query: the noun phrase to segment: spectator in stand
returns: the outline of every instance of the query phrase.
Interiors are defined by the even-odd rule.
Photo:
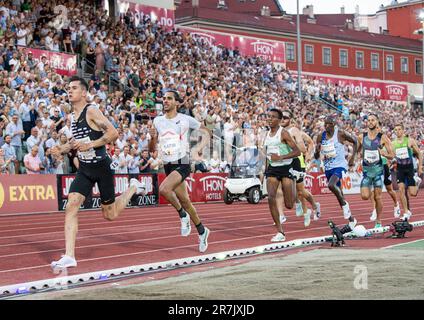
[[[33,146],[30,153],[26,154],[24,158],[24,162],[27,175],[28,174],[40,174],[44,167],[42,166],[42,162],[38,154],[38,146]]]
[[[145,149],[146,150],[142,150],[142,156],[140,160],[140,173],[149,173],[151,169],[151,167],[150,166],[153,160],[151,159],[149,155],[149,151]]]

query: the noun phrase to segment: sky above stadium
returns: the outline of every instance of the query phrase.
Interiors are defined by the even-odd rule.
[[[300,13],[302,13],[302,8],[312,4],[314,7],[314,13],[319,14],[340,13],[340,8],[344,5],[346,14],[351,14],[355,13],[355,6],[359,4],[359,14],[373,14],[378,10],[380,5],[382,4],[386,6],[390,4],[392,0],[323,0],[299,0]],[[279,1],[283,8],[283,10],[290,14],[296,14],[297,8],[297,0],[279,0]],[[403,2],[402,0],[397,2]]]

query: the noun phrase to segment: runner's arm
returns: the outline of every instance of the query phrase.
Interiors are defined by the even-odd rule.
[[[352,167],[354,166],[355,162],[356,153],[358,152],[358,141],[355,135],[350,135],[350,134],[343,130],[341,133],[342,135],[342,141],[347,141],[353,144],[353,150],[351,158],[349,160],[349,166]]]
[[[307,146],[307,150],[305,154],[305,161],[309,162],[312,158],[314,153],[315,145],[315,144],[311,137],[304,132],[302,132],[302,137]]]
[[[384,134],[382,137],[382,141],[384,146],[386,150],[386,152],[385,153],[382,149],[381,154],[388,159],[392,159],[395,157],[395,153],[394,153],[390,139]]]
[[[103,131],[103,136],[98,139],[91,142],[87,144],[87,150],[91,148],[98,148],[112,142],[116,141],[118,137],[118,132],[112,124],[103,114],[99,109],[95,108],[87,108],[87,123],[94,123],[97,128]],[[83,152],[85,148],[81,149],[82,146],[78,149]]]
[[[287,131],[286,130],[282,130],[281,137],[281,141],[284,141],[292,150],[291,152],[286,155],[280,156],[277,157],[280,159],[271,159],[274,160],[282,160],[289,159],[297,157],[301,155],[301,153],[298,147],[298,146]]]
[[[294,141],[297,145],[301,153],[305,154],[307,151],[302,135],[302,133],[299,129],[295,127],[294,129],[295,129],[293,136],[293,139]]]
[[[413,150],[413,152],[417,154],[418,161],[417,166],[418,175],[420,175],[422,174],[423,156],[423,155],[417,144],[416,140],[411,138],[410,137],[411,143],[410,143]]]
[[[319,135],[318,134],[317,141],[315,148],[314,158],[318,160],[319,158],[320,160],[321,146],[322,141],[322,137],[323,136]]]

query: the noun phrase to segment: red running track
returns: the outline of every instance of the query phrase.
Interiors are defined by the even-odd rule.
[[[180,224],[177,212],[170,206],[149,208],[128,209],[114,222],[105,221],[99,211],[81,212],[79,216],[79,229],[76,252],[79,267],[69,269],[68,275],[79,274],[116,268],[157,262],[201,255],[198,250],[198,236],[195,227],[189,237],[180,237]],[[57,277],[50,269],[50,262],[59,258],[64,252],[64,213],[0,217],[0,286],[9,285]],[[260,205],[251,205],[245,202],[228,205],[221,203],[195,205],[204,225],[211,230],[208,250],[205,254],[252,247],[269,244],[271,238],[276,232],[273,226],[267,203],[263,201]],[[336,224],[346,224],[334,195],[315,196],[321,204],[322,218],[318,221],[312,221],[308,228],[304,228],[303,219],[296,217],[293,210],[285,211],[288,221],[284,224],[287,240],[323,236],[331,233],[326,221],[333,219]],[[349,241],[349,248],[383,247],[402,242],[415,240],[424,238],[424,228],[417,228],[404,240],[383,238]],[[352,211],[358,222],[367,228],[371,228],[375,225],[369,221],[371,206],[370,201],[362,201],[358,195],[347,197]],[[411,221],[424,220],[424,198],[420,197],[411,200],[411,207],[414,214]],[[385,193],[383,197],[385,203],[383,225],[388,225],[394,220],[392,201]]]

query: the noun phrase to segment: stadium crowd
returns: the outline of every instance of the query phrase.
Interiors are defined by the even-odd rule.
[[[401,119],[408,133],[424,146],[424,117],[405,104],[383,101],[371,97],[354,94],[347,89],[312,78],[302,78],[303,99],[298,98],[296,83],[289,70],[256,57],[244,57],[235,49],[212,45],[175,30],[167,31],[147,16],[138,19],[129,12],[114,22],[102,8],[96,10],[91,1],[10,0],[0,2],[0,170],[2,174],[71,173],[78,166],[76,153],[55,157],[49,151],[54,145],[66,143],[70,137],[70,107],[67,101],[66,84],[67,78],[54,72],[45,58],[35,60],[30,51],[23,51],[24,47],[80,54],[84,73],[89,75],[89,101],[97,105],[119,131],[119,137],[115,144],[107,147],[110,154],[120,162],[119,173],[157,172],[164,170],[158,153],[150,154],[147,150],[152,119],[161,112],[164,89],[177,89],[183,99],[179,111],[194,116],[213,132],[214,147],[223,146],[222,152],[217,148],[193,164],[193,171],[227,172],[234,144],[246,144],[245,136],[256,137],[267,128],[266,111],[272,108],[289,108],[300,126],[314,139],[323,129],[323,120],[326,115],[336,111],[322,102],[321,97],[341,110],[338,117],[339,125],[358,135],[365,127],[368,113],[378,114],[385,132],[391,137],[394,126]],[[321,170],[318,162],[313,170]]]

